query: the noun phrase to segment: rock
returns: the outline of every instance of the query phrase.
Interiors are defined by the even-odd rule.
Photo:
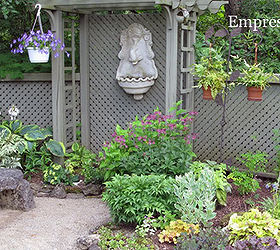
[[[93,183],[89,184],[84,187],[83,187],[82,191],[85,196],[96,196],[101,194],[102,192],[102,186],[97,184],[91,184]]]
[[[23,174],[20,170],[16,169],[8,169],[0,168],[0,192],[2,192],[4,190],[15,190],[21,180],[23,180]]]
[[[101,248],[96,244],[92,244],[89,248],[88,250],[101,250]]]
[[[14,169],[0,169],[0,207],[11,209],[15,209],[19,210],[28,211],[35,207],[34,197],[29,182],[23,179],[23,174],[20,170]]]
[[[89,249],[91,247],[95,247],[92,245],[96,245],[97,246],[100,240],[100,235],[96,234],[92,234],[92,235],[85,236],[78,238],[76,244],[78,249],[85,250]],[[94,248],[97,249],[101,249],[99,248]]]
[[[65,190],[65,189],[64,185],[57,185],[52,191],[50,195],[52,197],[59,198],[57,199],[62,199],[66,198],[67,194]]]
[[[84,199],[85,197],[83,194],[79,193],[68,193],[66,198],[69,199]]]

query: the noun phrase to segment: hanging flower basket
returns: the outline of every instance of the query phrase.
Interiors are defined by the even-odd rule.
[[[21,55],[27,49],[29,57],[31,63],[44,63],[48,62],[49,58],[50,51],[53,53],[55,58],[59,56],[62,51],[66,51],[65,52],[68,58],[70,55],[65,49],[65,44],[59,39],[57,39],[55,35],[49,29],[47,33],[44,33],[41,21],[40,12],[42,5],[38,4],[34,7],[39,9],[35,21],[33,25],[32,29],[29,34],[27,32],[17,39],[14,39],[10,45],[11,51],[14,54],[20,53]],[[40,29],[35,32],[34,30],[37,19],[39,23]]]
[[[211,88],[209,87],[208,86],[207,90],[203,87],[202,86],[203,94],[203,99],[206,100],[213,100],[213,98],[211,92]]]
[[[30,62],[33,63],[46,63],[49,61],[50,51],[49,53],[49,48],[39,49],[40,48],[27,47],[28,54]]]
[[[257,87],[247,87],[248,94],[248,98],[246,98],[250,101],[262,101],[262,94],[263,90],[261,88]]]

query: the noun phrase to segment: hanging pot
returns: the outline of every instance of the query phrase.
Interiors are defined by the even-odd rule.
[[[203,87],[202,86],[203,94],[203,99],[206,100],[213,100],[213,98],[211,92],[211,88],[209,87],[208,86],[207,90]]]
[[[248,94],[248,98],[246,98],[250,101],[262,101],[262,94],[263,90],[261,88],[257,87],[247,87]]]
[[[29,57],[31,63],[46,63],[49,61],[50,51],[49,53],[49,48],[44,48],[44,51],[37,49],[39,48],[27,47],[27,49]]]

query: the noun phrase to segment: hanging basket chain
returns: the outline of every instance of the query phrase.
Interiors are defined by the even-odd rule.
[[[42,8],[40,4],[36,4],[35,7],[35,11],[38,7],[38,11],[36,15],[36,16],[31,32],[33,32],[36,24],[37,22],[38,21],[41,33],[44,34],[42,25],[41,16],[41,10]]]

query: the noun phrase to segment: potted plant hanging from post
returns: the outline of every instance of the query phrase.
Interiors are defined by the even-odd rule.
[[[249,64],[245,62],[246,69],[242,70],[244,75],[239,81],[240,84],[247,86],[248,96],[248,100],[251,101],[262,101],[262,93],[265,88],[269,86],[269,82],[272,78],[279,79],[272,74],[274,73],[265,73],[263,69],[260,66],[260,64],[256,64],[250,65]]]
[[[194,74],[199,78],[196,87],[203,88],[203,99],[207,100],[211,100],[215,99],[218,93],[222,93],[226,86],[226,82],[230,75],[225,71],[226,60],[223,59],[219,52],[212,48],[210,43],[209,51],[209,55],[207,58],[206,56],[201,58],[200,63],[194,65]]]
[[[58,57],[60,52],[65,50],[65,46],[60,39],[56,39],[55,35],[49,30],[46,34],[45,32],[44,34],[40,14],[41,8],[41,4],[36,4],[35,9],[38,8],[38,10],[32,29],[29,34],[26,33],[17,39],[14,39],[10,45],[11,51],[14,54],[20,53],[21,55],[27,49],[29,57],[31,63],[47,63],[49,60],[50,51],[54,53],[54,57]],[[37,20],[41,29],[35,32],[34,30]],[[68,58],[70,55],[66,50],[65,52]]]

